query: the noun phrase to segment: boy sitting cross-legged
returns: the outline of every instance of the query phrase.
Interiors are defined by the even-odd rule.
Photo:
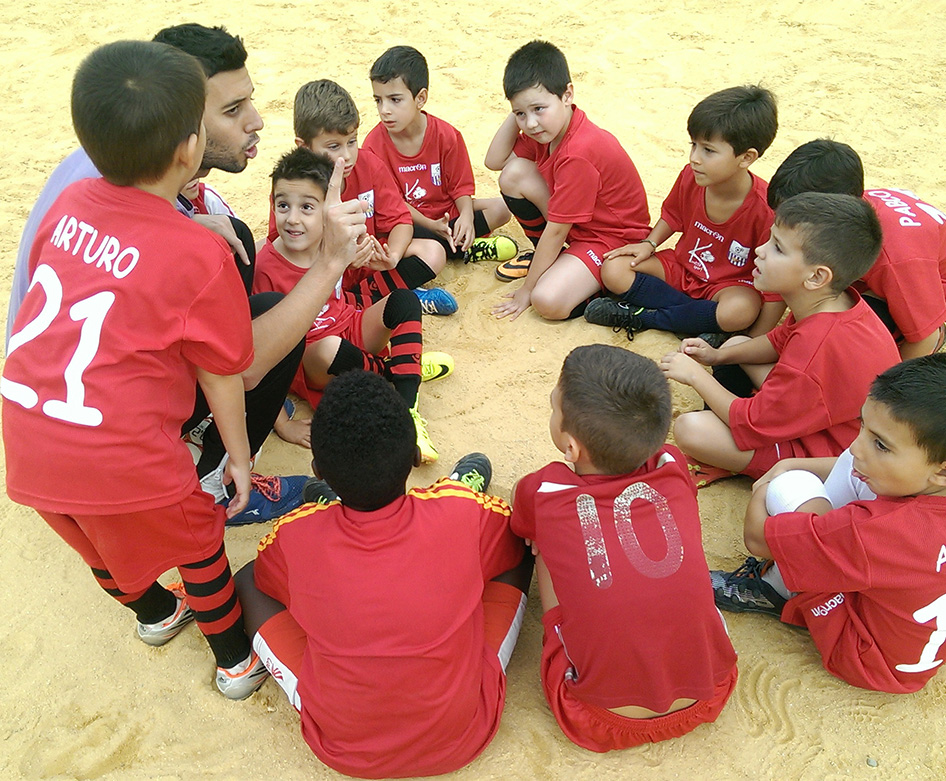
[[[436,461],[438,457],[416,406],[421,379],[422,335],[420,302],[411,290],[397,289],[363,310],[343,298],[340,278],[335,293],[325,305],[308,333],[301,368],[291,388],[316,407],[323,390],[332,377],[354,369],[365,369],[388,377],[404,400],[415,422],[418,442],[424,463]],[[302,146],[281,157],[272,174],[273,186],[272,193],[278,237],[266,243],[257,255],[254,292],[273,291],[287,293],[319,256],[317,252],[322,230],[322,207],[333,168],[329,159]],[[339,159],[335,165],[340,168],[344,163]]]
[[[644,240],[606,253],[601,275],[606,287],[620,299],[603,298],[591,303],[584,315],[589,322],[626,329],[630,339],[635,331],[653,328],[690,334],[744,331],[754,324],[763,308],[763,296],[752,287],[753,249],[767,239],[773,213],[766,203],[766,184],[748,169],[770,146],[778,130],[775,97],[767,90],[754,85],[726,89],[702,99],[691,112],[686,126],[690,139],[690,163],[680,173],[662,207],[661,218]],[[768,317],[758,334],[775,325],[784,308],[773,297],[774,319]],[[682,233],[675,248],[658,252],[658,247],[677,231]]]
[[[256,648],[301,716],[303,737],[321,761],[341,772],[359,777],[426,776],[453,771],[472,761],[490,743],[498,728],[505,697],[505,667],[515,646],[531,577],[532,557],[509,529],[509,507],[503,500],[475,491],[488,487],[490,462],[480,453],[461,459],[450,478],[405,492],[406,482],[417,455],[412,421],[390,386],[366,372],[351,372],[331,382],[314,417],[311,438],[314,470],[334,488],[341,500],[307,505],[281,519],[260,543],[258,558],[237,575],[238,588]]]
[[[514,491],[513,531],[530,540],[537,549],[536,570],[543,611],[542,684],[550,707],[566,736],[581,747],[602,752],[678,737],[717,717],[737,683],[736,656],[707,582],[696,495],[683,455],[675,447],[664,444],[672,413],[669,386],[651,360],[615,347],[593,345],[576,348],[568,355],[551,396],[551,436],[567,463],[555,462],[521,479]]]
[[[674,426],[675,441],[684,452],[700,463],[692,463],[698,486],[737,472],[758,478],[782,458],[838,456],[856,437],[860,404],[875,376],[900,360],[892,337],[871,309],[849,285],[868,270],[880,251],[881,232],[875,212],[867,203],[852,196],[808,193],[785,200],[777,209],[769,241],[757,249],[752,281],[758,292],[779,294],[792,311],[787,321],[761,337],[734,336],[717,350],[701,339],[684,339],[678,351],[662,357],[661,368],[669,378],[695,388],[709,409],[679,415]],[[720,380],[706,372],[704,365],[735,372],[759,391],[745,399],[728,390]]]
[[[858,687],[895,693],[913,692],[923,687],[942,666],[946,618],[946,355],[938,354],[904,361],[876,377],[862,409],[860,434],[838,459],[791,459],[781,462],[756,483],[745,519],[745,543],[752,556],[735,573],[711,572],[718,606],[728,610],[770,613],[789,623],[807,627],[828,672]]]

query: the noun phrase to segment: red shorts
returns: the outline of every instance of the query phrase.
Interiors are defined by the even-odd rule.
[[[297,711],[301,711],[301,700],[298,693],[298,674],[301,669],[307,642],[307,636],[288,611],[284,610],[269,618],[253,637],[253,646],[278,685],[282,688]],[[518,589],[508,584],[490,581],[485,585],[483,595],[485,644],[496,652],[504,671],[515,646],[525,613],[526,595]]]
[[[676,289],[695,299],[706,300],[711,300],[722,291],[729,287],[738,286],[747,288],[754,291],[762,300],[762,294],[754,289],[751,279],[733,279],[718,281],[702,280],[692,274],[679,262],[675,258],[674,250],[668,249],[655,253],[661,263],[666,282]]]
[[[559,726],[567,737],[578,746],[600,753],[666,740],[684,735],[701,724],[715,721],[735,687],[738,673],[735,665],[723,681],[718,683],[711,699],[699,701],[688,707],[669,714],[648,719],[634,719],[620,716],[607,709],[584,702],[574,697],[566,683],[566,672],[571,666],[563,646],[558,639],[553,627],[562,620],[561,607],[554,607],[543,615],[544,637],[541,664],[541,677],[546,698]]]
[[[762,477],[765,473],[779,461],[789,458],[807,458],[812,457],[800,444],[796,439],[786,442],[780,443],[756,449],[752,458],[742,473],[755,479]]]
[[[163,573],[172,568],[201,561],[215,554],[224,542],[225,508],[215,505],[213,498],[198,486],[178,504],[148,510],[109,515],[70,515],[38,511],[41,516],[92,568],[108,570],[121,590],[130,593],[146,589]]]
[[[614,238],[609,241],[580,240],[570,242],[567,248],[563,249],[561,254],[571,255],[581,260],[592,274],[600,286],[602,285],[601,276],[601,270],[604,260],[604,254],[609,251],[625,245],[630,242]]]
[[[364,350],[364,343],[362,326],[363,310],[357,309],[344,327],[339,329],[329,328],[317,331],[311,330],[305,335],[306,347],[328,336],[338,336],[350,342],[360,349]],[[317,407],[325,388],[314,388],[307,382],[301,362],[290,386],[290,390],[309,403],[313,410]]]

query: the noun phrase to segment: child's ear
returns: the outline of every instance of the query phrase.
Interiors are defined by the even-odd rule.
[[[830,287],[833,280],[833,271],[828,266],[822,265],[819,265],[810,267],[809,274],[804,283],[805,289],[813,291]]]
[[[422,109],[426,103],[428,96],[428,92],[427,88],[421,88],[418,92],[414,99],[418,110]]]
[[[946,489],[946,462],[942,462],[933,470],[929,479],[930,483],[941,489]]]
[[[573,102],[574,98],[574,89],[573,85],[570,81],[566,87],[561,99],[566,106],[571,106]]]
[[[311,468],[313,475],[317,478],[322,479],[319,469],[314,458],[311,461]]]
[[[197,171],[202,161],[202,150],[199,150],[199,134],[190,134],[187,138],[179,144],[177,152],[177,159],[183,168],[192,171]]]
[[[418,445],[415,449],[413,464],[414,467],[419,467],[423,464],[421,452]]]
[[[754,148],[750,148],[740,155],[739,156],[738,165],[745,169],[749,168],[759,157],[758,151]]]
[[[301,147],[306,146],[306,142],[301,138],[300,137],[296,137],[295,136],[294,141],[296,147]]]
[[[566,433],[566,446],[563,454],[566,462],[574,464],[577,462],[582,455],[583,447],[580,442],[571,435]]]

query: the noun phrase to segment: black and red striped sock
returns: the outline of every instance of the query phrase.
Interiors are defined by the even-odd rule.
[[[523,198],[515,198],[502,194],[503,199],[514,216],[519,223],[526,237],[536,246],[546,226],[546,219],[542,214],[540,209],[532,202]]]

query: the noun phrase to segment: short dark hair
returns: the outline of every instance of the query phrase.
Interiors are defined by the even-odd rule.
[[[871,385],[868,398],[884,405],[892,417],[911,429],[916,443],[926,453],[931,464],[938,464],[946,461],[946,354],[937,353],[907,360],[895,365],[878,376]]]
[[[562,429],[580,442],[585,447],[594,466],[609,474],[627,474],[637,469],[653,455],[666,440],[672,418],[672,404],[668,382],[652,360],[618,347],[595,344],[574,348],[565,359],[558,382],[562,413]]]
[[[247,54],[241,38],[229,34],[223,26],[209,28],[195,23],[188,23],[161,29],[152,40],[173,46],[195,57],[200,63],[208,79],[220,72],[239,70],[245,66]]]
[[[870,269],[880,252],[882,241],[881,226],[874,210],[866,201],[849,195],[807,192],[791,197],[780,204],[775,213],[775,225],[799,231],[805,263],[812,265],[825,265],[833,271],[831,289],[836,293],[842,292]]]
[[[84,59],[76,72],[72,87],[71,107],[73,124],[80,143],[104,178],[114,184],[124,186],[157,181],[169,170],[179,145],[191,135],[200,133],[205,101],[206,81],[195,58],[165,44],[137,41],[119,41],[99,47]]]
[[[396,78],[401,78],[413,96],[416,97],[420,90],[429,88],[429,75],[427,62],[423,55],[416,49],[410,46],[400,45],[388,49],[372,65],[369,76],[371,82],[387,83]]]
[[[378,375],[355,369],[331,380],[313,416],[311,430],[311,446],[314,463],[319,473],[339,496],[343,504],[362,511],[376,510],[389,504],[405,493],[406,482],[414,462],[416,447],[416,430],[410,413],[404,401],[391,385]]]
[[[325,196],[334,167],[330,159],[325,154],[318,154],[303,146],[299,146],[282,156],[277,162],[271,174],[272,182],[274,189],[277,181],[282,180],[292,181],[307,180],[317,185]]]
[[[686,127],[692,140],[703,139],[709,141],[717,137],[721,138],[732,147],[737,156],[752,148],[756,149],[760,157],[768,148],[776,136],[778,127],[776,98],[770,91],[756,84],[729,88],[712,94],[700,101],[690,113]]]
[[[521,47],[510,56],[504,71],[503,86],[506,99],[510,100],[520,92],[535,87],[542,87],[552,94],[562,98],[571,80],[568,64],[564,55],[554,44],[540,40],[534,40]]]
[[[856,151],[849,145],[829,139],[817,139],[799,146],[783,161],[773,175],[768,185],[767,198],[769,206],[774,210],[785,199],[804,192],[836,193],[862,197],[864,189],[864,174],[862,162]]]
[[[350,94],[335,82],[325,79],[309,82],[298,89],[295,97],[293,118],[295,135],[307,144],[323,132],[349,134],[358,128],[360,121],[358,110]]]

